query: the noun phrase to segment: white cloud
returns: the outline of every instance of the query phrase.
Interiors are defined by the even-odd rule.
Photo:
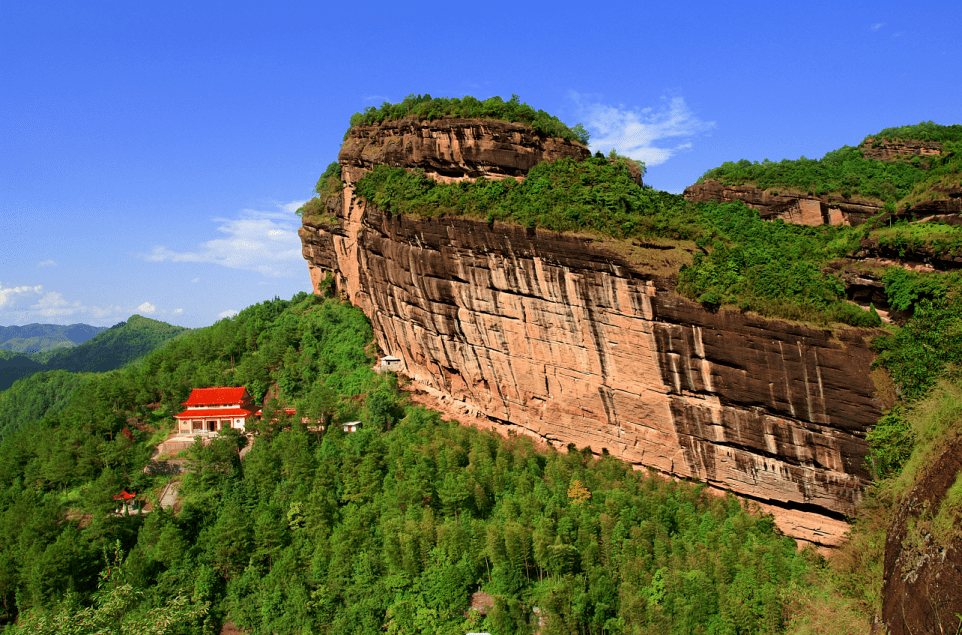
[[[110,305],[103,307],[85,305],[79,300],[69,301],[62,293],[54,291],[45,291],[41,285],[29,286],[5,287],[0,283],[0,321],[12,321],[16,323],[26,323],[30,321],[46,321],[51,318],[60,318],[76,316],[71,319],[88,320],[116,319],[123,316],[126,310],[120,306]]]
[[[183,313],[183,309],[182,308],[178,308],[173,311],[174,314],[181,314]]]
[[[606,153],[613,148],[620,154],[643,161],[649,166],[657,165],[666,161],[677,152],[691,147],[690,137],[713,129],[716,122],[700,120],[687,106],[683,97],[664,98],[661,108],[632,109],[622,105],[614,106],[603,104],[594,97],[579,94],[572,91],[571,98],[575,103],[585,126],[592,135],[590,146],[592,150]]]
[[[281,212],[243,211],[238,219],[214,219],[222,223],[217,229],[225,236],[202,242],[195,251],[179,252],[157,245],[145,258],[150,261],[212,263],[231,268],[257,271],[268,277],[289,277],[300,271],[297,265],[301,262],[301,244],[297,232],[296,218],[288,210],[297,208],[304,204],[300,201],[277,205]]]
[[[61,293],[52,291],[45,293],[38,302],[30,307],[33,312],[47,317],[64,316],[68,316],[87,311],[87,307],[82,306],[80,301],[69,302],[63,297]]]
[[[238,314],[238,311],[234,310],[227,310],[218,314],[218,318],[227,318],[232,317]]]
[[[140,313],[149,314],[153,313],[157,310],[155,306],[148,302],[144,302],[136,308]]]
[[[875,31],[877,31],[884,26],[885,26],[885,23],[875,23],[871,25],[870,30]]]
[[[38,266],[43,267],[52,266],[56,266],[57,264],[54,260],[50,259],[48,259],[39,263]]]
[[[42,290],[42,285],[28,286],[4,287],[0,283],[0,307],[3,307],[13,300],[15,296],[26,293],[40,294]]]
[[[192,283],[198,283],[200,282],[200,278],[198,277],[195,278],[191,280]]]

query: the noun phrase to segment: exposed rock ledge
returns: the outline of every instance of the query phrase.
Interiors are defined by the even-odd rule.
[[[684,193],[686,199],[695,202],[711,201],[728,202],[739,200],[758,211],[763,219],[772,220],[779,218],[789,223],[808,225],[837,224],[858,225],[881,211],[882,207],[881,203],[860,199],[849,199],[831,195],[818,197],[791,193],[777,194],[749,185],[726,185],[712,179],[687,187]]]
[[[337,159],[344,169],[346,181],[353,182],[376,165],[383,164],[424,169],[427,174],[440,181],[458,180],[483,176],[489,178],[522,177],[538,163],[566,157],[582,158],[591,154],[587,148],[577,143],[554,137],[541,137],[522,124],[501,121],[448,118],[422,123],[413,117],[372,126],[356,126],[351,128]]]

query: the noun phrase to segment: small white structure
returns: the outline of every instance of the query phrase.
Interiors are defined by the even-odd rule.
[[[388,355],[381,358],[379,363],[375,368],[376,372],[380,373],[383,372],[400,372],[403,368],[404,365],[403,360],[395,356]]]
[[[348,422],[343,424],[343,431],[346,433],[351,433],[356,432],[361,423],[360,421],[354,421]]]

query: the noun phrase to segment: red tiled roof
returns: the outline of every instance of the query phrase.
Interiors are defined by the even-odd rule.
[[[135,493],[131,493],[126,491],[127,490],[122,490],[121,494],[113,495],[113,500],[128,500],[135,497],[136,495]]]
[[[174,418],[181,419],[225,418],[240,417],[250,417],[254,412],[240,408],[212,408],[210,409],[201,409],[187,410],[179,414],[174,415]]]
[[[231,404],[240,403],[244,397],[246,392],[246,387],[215,387],[207,388],[193,389],[192,393],[187,401],[182,403],[182,405],[208,405]]]
[[[296,414],[296,408],[288,407],[282,409],[283,412],[287,414]],[[259,416],[263,416],[263,409],[258,409],[255,414]]]

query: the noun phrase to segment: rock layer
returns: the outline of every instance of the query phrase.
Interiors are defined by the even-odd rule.
[[[339,154],[338,161],[348,171],[347,180],[356,180],[366,170],[380,164],[424,169],[427,175],[442,181],[482,177],[493,178],[522,177],[536,164],[565,157],[584,158],[590,154],[587,148],[575,142],[553,137],[542,137],[522,124],[501,121],[448,118],[424,123],[412,117],[396,121],[388,121],[376,126],[356,126],[351,128]]]
[[[789,223],[808,225],[836,224],[857,225],[882,211],[882,204],[873,201],[828,195],[819,197],[794,193],[778,194],[749,185],[727,185],[712,179],[687,187],[684,193],[686,199],[695,202],[711,201],[732,202],[739,200],[758,211],[763,219],[772,220],[779,218]]]
[[[668,281],[632,267],[624,259],[584,238],[455,218],[420,220],[386,215],[354,198],[352,182],[364,174],[365,165],[346,163],[342,200],[329,206],[339,223],[302,226],[303,251],[315,283],[332,273],[335,287],[371,318],[380,349],[404,360],[404,373],[420,389],[455,410],[527,433],[559,446],[574,444],[676,477],[696,479],[758,502],[789,535],[822,544],[836,544],[846,527],[842,517],[852,513],[866,483],[864,430],[875,422],[881,409],[868,373],[873,356],[860,329],[822,330],[725,311],[711,312],[672,293]],[[416,159],[420,166],[443,162],[436,156]]]

